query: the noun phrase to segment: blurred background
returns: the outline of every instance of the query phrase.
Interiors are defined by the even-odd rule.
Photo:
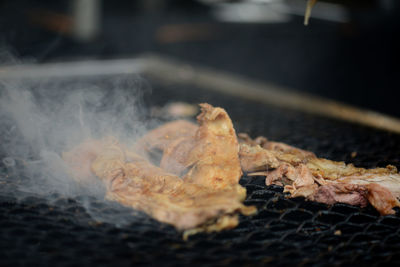
[[[202,65],[279,85],[294,91],[305,92],[395,116],[400,117],[397,94],[400,83],[398,56],[399,42],[397,37],[400,21],[400,0],[352,0],[318,1],[314,7],[308,27],[303,25],[306,1],[300,0],[253,0],[231,1],[203,0],[142,0],[130,1],[72,0],[68,1],[54,0],[2,0],[0,4],[0,63],[5,64],[19,62],[33,62],[37,63],[75,61],[90,59],[107,59],[132,58],[145,53],[153,53],[165,55],[198,65]]]

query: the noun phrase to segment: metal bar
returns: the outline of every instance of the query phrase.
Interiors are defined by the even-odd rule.
[[[339,119],[393,132],[400,133],[400,119],[373,111],[354,107],[350,105],[304,93],[297,92],[274,84],[254,80],[235,74],[228,73],[198,66],[189,65],[179,61],[150,55],[147,59],[148,67],[147,72],[154,77],[165,81],[191,84],[212,90],[217,91],[250,100],[267,104],[301,111],[323,116]]]
[[[125,74],[134,73],[143,73],[147,68],[145,67],[146,63],[146,58],[139,58],[137,59],[128,59],[106,60],[92,60],[72,62],[36,64],[27,64],[8,66],[0,66],[0,79],[15,79],[28,78],[33,79],[69,77],[100,76],[105,75]]]
[[[192,85],[205,88],[249,100],[300,111],[356,123],[393,132],[400,133],[400,119],[366,109],[362,109],[335,101],[295,91],[270,83],[255,80],[239,75],[194,65],[173,59],[156,55],[144,55],[135,59],[98,60],[75,62],[38,64],[7,66],[0,67],[0,79],[44,78],[123,74],[145,74],[160,81]]]

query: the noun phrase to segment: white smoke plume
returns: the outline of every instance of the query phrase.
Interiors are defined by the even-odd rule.
[[[4,79],[0,81],[0,156],[1,162],[8,175],[15,177],[26,177],[23,182],[18,182],[16,186],[18,192],[27,193],[37,195],[52,201],[49,197],[55,193],[64,197],[71,198],[84,195],[100,197],[104,199],[104,190],[100,183],[89,188],[82,188],[69,176],[67,167],[61,157],[62,152],[68,150],[87,139],[94,138],[99,138],[111,135],[127,143],[132,142],[145,132],[148,121],[144,119],[146,113],[143,104],[143,93],[151,91],[149,86],[139,75],[123,75],[113,78],[108,78],[106,83],[82,81],[72,78],[66,80],[60,79],[50,79],[42,80],[34,79],[10,80]],[[0,194],[5,194],[4,190],[0,190]]]

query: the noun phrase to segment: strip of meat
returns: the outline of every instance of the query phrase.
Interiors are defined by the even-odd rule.
[[[277,151],[275,152],[280,152],[283,154],[289,154],[294,155],[302,159],[314,158],[316,157],[314,153],[309,151],[303,150],[289,145],[279,142],[267,141],[269,142],[264,143],[262,147],[268,150]]]
[[[173,142],[166,146],[161,163],[161,167],[172,171],[177,174],[181,174],[185,168],[189,169],[184,178],[184,180],[193,183],[199,184],[216,189],[221,189],[237,185],[242,173],[238,154],[239,147],[234,128],[230,119],[226,111],[221,108],[215,108],[208,104],[200,104],[202,112],[197,118],[199,125],[194,137],[187,136],[187,137],[178,138]]]
[[[266,175],[266,185],[274,184],[284,186],[284,191],[289,193],[293,197],[303,196],[308,199],[330,204],[334,201],[363,206],[364,204],[369,202],[383,214],[389,214],[393,212],[392,208],[399,205],[396,197],[400,197],[400,180],[396,168],[392,166],[367,170],[363,168],[358,168],[350,164],[317,158],[314,153],[278,142],[273,142],[262,136],[252,139],[247,134],[239,133],[238,137],[240,144],[239,156],[242,170],[246,172],[251,176],[258,175]],[[164,157],[162,161],[162,167],[176,174],[181,175],[194,163],[188,160],[195,143],[193,136],[183,136],[170,141],[165,147]],[[372,190],[376,187],[369,184],[378,184],[386,190]],[[375,199],[385,199],[386,207]],[[376,195],[380,197],[371,198]]]
[[[336,181],[344,183],[351,183],[363,185],[370,184],[375,183],[373,184],[378,184],[384,187],[389,189],[395,196],[400,197],[400,185],[399,187],[400,179],[399,174],[395,173],[392,173],[393,170],[391,166],[385,168],[381,168],[373,169],[369,172],[364,173],[361,175],[355,175],[345,176],[337,179]]]
[[[217,191],[211,190],[207,187],[200,185],[183,181],[180,177],[167,173],[160,168],[139,157],[130,162],[126,162],[124,158],[124,152],[122,148],[115,145],[110,145],[104,149],[92,164],[92,170],[98,177],[104,181],[107,186],[107,198],[113,200],[117,201],[124,205],[129,206],[147,213],[159,221],[168,223],[173,225],[180,230],[194,229],[216,219],[220,216],[227,215],[231,218],[230,224],[225,227],[234,227],[237,223],[237,217],[234,213],[241,212],[248,215],[254,212],[254,208],[245,206],[241,203],[242,197],[234,190],[223,190]]]
[[[244,172],[251,172],[269,169],[276,168],[279,166],[279,162],[272,152],[262,148],[258,145],[254,146],[250,146],[246,144],[241,144],[239,154],[241,166]]]
[[[362,186],[353,184],[333,183],[329,183],[331,184],[324,185],[317,188],[314,193],[309,196],[308,195],[308,199],[319,202],[331,205],[338,202],[352,205],[356,205],[364,207],[368,204],[367,198],[368,190],[365,186]]]
[[[312,158],[316,158],[315,154],[309,151],[303,150],[283,143],[270,141],[266,137],[260,136],[253,139],[246,133],[238,133],[239,142],[243,145],[254,147],[252,148],[259,146],[265,150],[262,152],[258,151],[259,154],[266,154],[271,155],[268,157],[275,157],[278,161],[283,162],[289,163],[293,165],[297,165],[302,163],[306,163],[308,159]],[[247,160],[247,155],[243,153],[241,156],[241,161]],[[253,164],[256,166],[260,165],[255,162]],[[257,171],[262,168],[256,168],[258,169],[253,171]]]
[[[190,154],[196,143],[193,135],[192,137],[181,137],[171,141],[169,145],[165,149],[160,163],[160,167],[169,172],[177,175],[181,176],[187,173],[189,167],[195,164],[195,159],[191,161],[189,159]]]
[[[193,140],[194,137],[198,129],[197,125],[191,122],[182,120],[178,120],[163,124],[157,128],[150,131],[137,141],[132,150],[136,151],[145,158],[157,161],[159,162],[161,167],[170,172],[180,176],[185,172],[187,167],[181,162],[179,157],[173,157],[167,158],[167,154],[173,153],[174,147],[178,147],[187,142],[179,142],[182,140]],[[184,155],[185,158],[188,155]]]
[[[62,155],[76,178],[90,184],[90,177],[97,176],[104,184],[107,190],[107,198],[145,212],[157,220],[174,225],[177,229],[185,231],[185,236],[202,231],[217,231],[234,227],[238,224],[238,212],[248,216],[257,210],[253,207],[246,207],[242,203],[246,195],[246,190],[238,184],[243,169],[251,175],[266,175],[266,185],[275,184],[284,186],[284,191],[295,197],[302,196],[308,199],[328,204],[341,202],[364,207],[368,202],[382,214],[394,214],[393,208],[400,206],[398,199],[400,195],[400,177],[395,167],[379,168],[368,170],[348,164],[317,158],[314,153],[277,142],[272,142],[263,137],[259,137],[253,140],[246,134],[239,134],[240,146],[231,121],[225,110],[201,103],[201,113],[197,118],[198,126],[190,122],[180,121],[171,122],[151,131],[137,142],[134,151],[127,149],[112,138],[103,140],[91,140]],[[156,166],[149,161],[154,151],[162,153],[160,166]]]
[[[200,127],[193,123],[181,120],[171,122],[167,123],[149,132],[138,141],[135,150],[140,151],[145,151],[144,155],[148,158],[155,154],[160,153],[163,155],[160,163],[160,167],[169,172],[180,176],[188,172],[189,168],[195,164],[198,160],[198,155],[191,151],[197,146],[197,150],[202,150],[198,147],[204,146],[205,140],[203,137],[196,137],[196,133]],[[240,164],[244,172],[252,172],[269,168],[276,168],[279,164],[278,160],[288,162],[302,162],[303,158],[299,158],[293,154],[281,153],[282,149],[280,146],[276,146],[278,150],[274,151],[267,150],[260,147],[256,148],[257,144],[261,146],[267,142],[266,137],[259,137],[253,140],[248,135],[243,133],[239,133],[238,138],[241,143],[239,153]],[[230,124],[228,128],[233,129],[228,115],[223,111],[227,115],[223,115],[228,124]],[[200,118],[199,123],[203,122],[205,118]],[[203,140],[203,145],[199,144],[199,140]],[[231,134],[229,139],[235,139]],[[223,147],[225,144],[219,144],[219,147]]]
[[[307,167],[312,171],[314,175],[320,175],[326,179],[332,180],[336,180],[340,178],[353,176],[356,177],[360,177],[366,175],[375,177],[391,175],[397,175],[397,167],[390,165],[385,168],[376,168],[372,169],[358,168],[351,164],[346,164],[343,162],[338,162],[320,158],[312,158],[307,161]]]
[[[296,192],[301,188],[307,188],[307,195],[309,195],[310,189],[315,187],[312,186],[317,184],[313,181],[315,180],[308,168],[302,164],[295,167],[287,163],[283,163],[276,169],[272,171],[255,173],[253,174],[260,175],[266,175],[266,185],[270,185],[274,184],[277,185],[284,186],[284,192],[288,192],[295,196],[296,193],[297,197],[301,192]],[[306,194],[304,190],[300,191]]]
[[[138,210],[143,211],[159,221],[174,225],[179,230],[189,230],[184,236],[202,231],[218,231],[235,227],[238,223],[237,213],[248,215],[252,214],[257,210],[252,206],[243,206],[243,188],[238,184],[227,189],[215,190],[206,186],[185,181],[179,177],[153,165],[142,157],[132,152],[127,153],[123,146],[114,141],[110,142],[111,138],[104,140],[91,140],[78,146],[67,153],[68,157],[64,159],[69,163],[70,155],[81,155],[79,159],[83,159],[83,155],[90,155],[90,157],[80,162],[85,165],[89,162],[90,170],[105,184],[107,191],[107,198]],[[82,172],[78,172],[75,179],[86,179]],[[76,160],[74,160],[72,166],[76,168]],[[72,170],[81,170],[83,166]],[[129,163],[126,157],[129,153]],[[95,148],[93,144],[100,145]]]
[[[262,175],[266,176],[266,185],[276,184],[284,187],[284,192],[289,192],[291,197],[304,197],[310,200],[319,202],[331,205],[338,202],[364,207],[369,203],[373,206],[383,215],[394,213],[393,207],[400,207],[398,199],[400,196],[400,176],[395,167],[390,165],[385,168],[366,169],[362,168],[358,168],[351,164],[346,164],[316,157],[313,153],[291,147],[281,143],[272,143],[267,141],[263,143],[263,148],[270,152],[279,154],[274,154],[280,163],[276,169],[272,169],[259,170],[248,175],[252,176],[257,175]],[[252,143],[247,139],[246,143]]]
[[[251,138],[248,134],[244,133],[239,133],[238,136],[239,141],[241,144],[245,144],[249,146],[256,146],[258,145],[267,150],[276,152],[280,152],[283,154],[288,154],[295,155],[302,159],[310,158],[314,158],[316,157],[314,153],[309,151],[297,148],[284,143],[279,142],[269,141],[266,137],[262,136],[259,136],[254,139]]]
[[[394,214],[395,212],[392,208],[400,206],[400,204],[396,197],[386,188],[378,184],[372,183],[364,185],[343,183],[331,183],[315,189],[313,193],[307,196],[308,199],[330,205],[338,202],[365,207],[369,203],[373,206],[383,215]]]
[[[166,123],[159,127],[147,133],[141,138],[137,141],[136,146],[134,150],[138,151],[140,153],[147,153],[153,150],[157,150],[164,151],[170,143],[174,141],[179,138],[186,137],[193,137],[198,129],[198,125],[188,121],[183,120],[171,121],[173,122]]]
[[[400,207],[400,204],[398,200],[394,194],[390,190],[385,187],[375,183],[371,183],[366,185],[367,189],[368,189],[368,193],[367,197],[372,206],[374,206],[380,213],[384,215],[389,214],[395,214],[394,207]]]
[[[197,125],[187,121],[179,120],[164,124],[148,133],[137,142],[136,151],[146,151],[147,157],[158,152],[163,154],[160,164],[160,167],[170,172],[180,176],[187,172],[189,167],[193,165],[198,159],[189,160],[189,155],[191,151],[196,145],[195,135],[198,129]],[[264,145],[268,140],[264,137],[259,137],[253,140],[248,135],[240,132],[238,136],[240,143],[241,141],[239,156],[241,166],[243,171],[248,172],[252,172],[269,168],[276,168],[278,165],[278,159],[287,162],[302,162],[304,158],[300,158],[292,154],[282,153],[282,146],[274,146],[278,149],[273,151],[254,147],[254,145]]]
[[[216,189],[237,185],[242,174],[238,153],[239,147],[235,131],[232,123],[226,111],[221,108],[215,108],[208,104],[200,104],[202,112],[197,118],[199,125],[199,129],[196,134],[195,139],[196,144],[189,154],[188,161],[195,163],[184,179],[199,184],[210,186]]]
[[[192,124],[180,121],[174,122],[152,131],[141,139],[136,148],[142,147],[148,151],[155,148],[164,152],[160,167],[155,166],[134,151],[128,150],[113,139],[93,140],[78,146],[65,154],[64,159],[73,166],[72,171],[78,170],[76,177],[80,179],[87,175],[88,169],[100,179],[106,186],[108,199],[120,202],[122,204],[145,212],[157,220],[174,225],[177,229],[185,231],[185,236],[202,231],[218,231],[235,227],[238,223],[238,212],[247,215],[253,214],[256,210],[254,206],[245,207],[242,203],[246,195],[246,190],[238,184],[242,173],[238,155],[239,147],[235,132],[231,121],[225,110],[206,104],[201,104],[202,112],[198,117],[199,126],[194,128]],[[188,168],[188,172],[182,177],[166,170],[172,161],[174,166],[169,168],[174,172],[182,172],[181,164],[184,168]],[[186,128],[178,133],[173,133],[172,128],[179,126]],[[79,162],[85,165],[89,163],[90,167],[84,166],[79,166]]]

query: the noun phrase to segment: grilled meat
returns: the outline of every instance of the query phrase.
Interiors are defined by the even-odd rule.
[[[134,150],[148,157],[150,153],[154,152],[154,150],[158,150],[160,152],[164,151],[172,142],[179,138],[189,137],[193,137],[198,129],[197,125],[188,121],[183,120],[171,121],[173,122],[166,123],[159,127],[149,132],[137,141],[136,145]]]
[[[269,157],[275,157],[277,161],[286,162],[292,164],[297,164],[308,161],[307,159],[316,157],[314,153],[309,151],[304,150],[279,142],[269,141],[266,137],[260,136],[252,140],[249,135],[245,133],[238,133],[238,139],[242,146],[246,145],[252,147],[252,150],[256,149],[255,147],[259,146],[263,149],[257,149],[259,154],[269,154]],[[241,158],[241,160],[245,160],[245,158]],[[267,167],[272,167],[271,165]]]
[[[153,149],[161,149],[163,154],[160,165],[160,167],[168,171],[177,175],[182,175],[185,181],[201,184],[215,189],[219,189],[237,185],[242,173],[239,158],[239,146],[234,128],[230,119],[226,111],[221,108],[215,108],[208,104],[200,104],[202,112],[197,118],[199,126],[189,122],[177,121],[166,124],[150,132],[142,138],[138,142],[141,147],[145,147],[149,154],[153,153]],[[177,127],[180,127],[180,133],[171,134]],[[157,144],[157,146],[151,146],[145,144]]]
[[[241,144],[239,154],[241,166],[244,172],[251,172],[269,169],[272,168],[277,168],[279,165],[279,160],[275,157],[274,153],[268,150],[262,148],[258,145],[252,146],[245,144]]]
[[[77,179],[84,179],[88,169],[99,178],[104,184],[107,190],[107,198],[145,212],[157,220],[174,225],[177,229],[185,231],[186,235],[196,233],[200,231],[217,231],[234,227],[238,224],[238,212],[248,216],[257,210],[253,207],[247,207],[242,204],[247,192],[238,182],[242,174],[238,155],[239,147],[231,120],[224,110],[207,104],[201,104],[202,112],[198,117],[199,126],[183,121],[177,121],[163,126],[150,132],[139,141],[135,148],[145,149],[146,153],[138,153],[125,147],[112,138],[104,140],[92,140],[82,144],[70,151],[64,154],[64,159],[70,164]],[[151,157],[151,151],[156,149],[161,150],[163,155],[160,167],[153,165],[146,157]],[[185,169],[185,175],[179,176],[175,173],[181,174]],[[85,165],[80,167],[79,162]]]
[[[249,173],[250,176],[261,175],[266,176],[266,185],[276,184],[284,187],[284,191],[290,193],[290,197],[304,197],[310,200],[328,204],[332,204],[339,202],[364,207],[369,203],[373,206],[383,215],[394,213],[393,207],[400,207],[400,203],[397,198],[400,198],[400,176],[395,167],[390,165],[385,168],[366,169],[362,168],[358,168],[351,164],[346,164],[316,157],[313,153],[286,145],[286,144],[264,141],[262,145],[265,150],[274,154],[279,162],[279,166],[274,169],[268,168]],[[256,140],[252,141],[248,138],[240,140],[249,144],[253,143],[253,147],[257,148]]]
[[[399,207],[400,187],[400,176],[395,167],[370,169],[358,168],[350,164],[317,158],[314,153],[277,142],[273,142],[264,137],[252,139],[246,134],[236,134],[231,121],[225,110],[201,103],[201,112],[197,119],[198,125],[182,120],[167,123],[149,132],[139,140],[133,148],[128,148],[112,138],[88,141],[63,154],[63,158],[70,165],[73,176],[79,181],[88,184],[95,179],[101,180],[107,189],[107,198],[142,211],[162,222],[168,223],[185,232],[185,236],[202,231],[210,232],[235,227],[238,223],[238,212],[248,216],[257,210],[253,207],[246,207],[242,203],[246,195],[246,191],[238,182],[244,170],[249,176],[260,175],[266,176],[266,185],[276,184],[284,187],[284,191],[289,193],[291,197],[304,197],[309,200],[330,204],[338,202],[365,207],[369,202],[383,215],[394,213],[393,207]],[[154,165],[151,161],[157,153],[161,155],[160,163]]]
[[[138,156],[127,161],[123,148],[117,144],[110,144],[105,146],[102,152],[92,164],[92,170],[106,185],[108,199],[117,201],[124,205],[129,206],[147,213],[159,221],[168,223],[173,225],[180,230],[187,230],[205,226],[204,230],[208,230],[209,226],[205,225],[225,216],[230,219],[230,223],[223,226],[227,228],[233,227],[237,225],[237,212],[248,214],[254,211],[254,207],[245,207],[241,202],[244,198],[235,190],[210,190],[209,187],[194,183],[187,182],[175,175],[168,173],[164,170],[158,167],[153,165],[146,160]]]
[[[230,119],[226,111],[221,108],[215,108],[208,104],[201,104],[202,113],[197,117],[200,126],[194,138],[194,145],[184,162],[185,166],[191,167],[184,178],[185,180],[210,187],[214,189],[220,189],[232,187],[236,187],[242,174],[239,158],[239,146],[234,128]]]

